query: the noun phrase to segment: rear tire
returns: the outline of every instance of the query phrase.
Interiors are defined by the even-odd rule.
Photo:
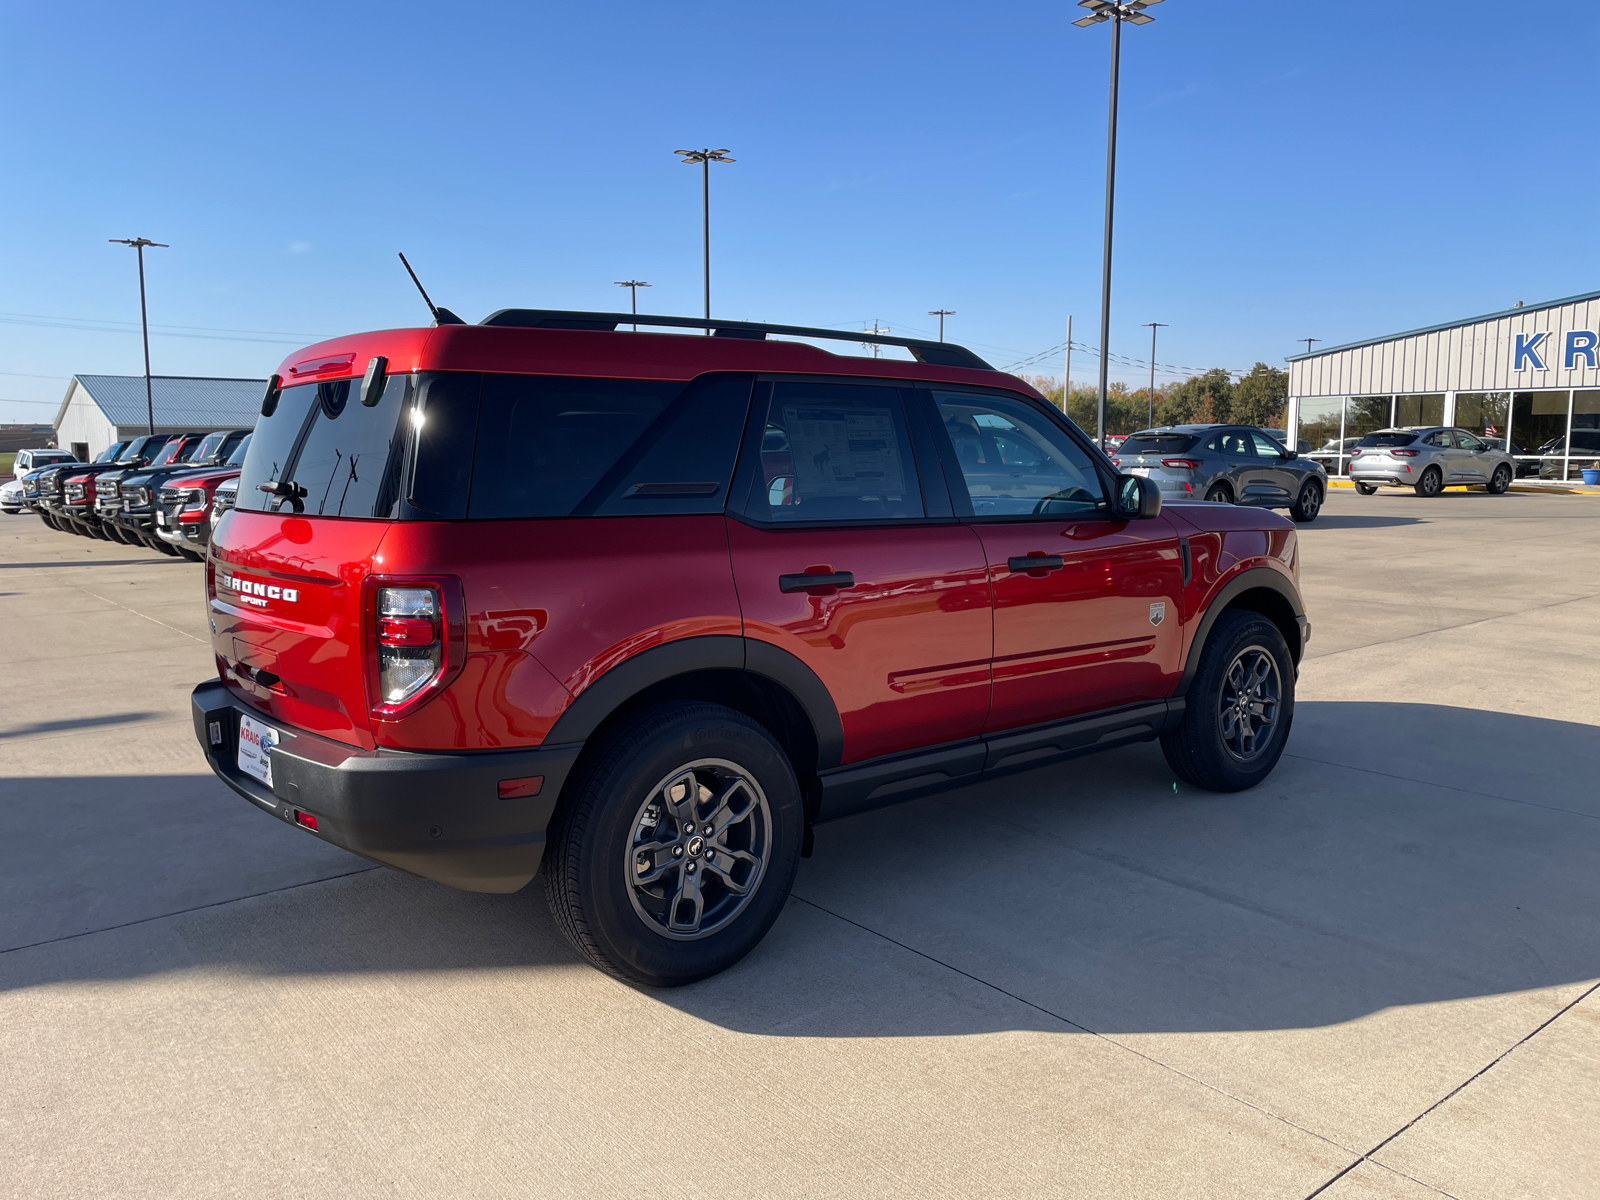
[[[1210,791],[1233,792],[1255,787],[1269,775],[1281,757],[1293,718],[1295,674],[1287,644],[1275,623],[1254,612],[1231,609],[1218,618],[1205,644],[1179,727],[1161,737],[1161,745],[1168,763],[1181,780]]]
[[[1209,488],[1203,497],[1206,502],[1223,503],[1233,503],[1233,495],[1230,488],[1225,483],[1216,483]]]
[[[1487,486],[1487,490],[1490,494],[1499,495],[1508,491],[1512,481],[1512,472],[1509,466],[1501,464],[1494,472]]]
[[[595,966],[630,983],[675,987],[708,977],[736,963],[762,939],[785,905],[797,870],[804,829],[803,802],[792,766],[772,735],[751,719],[730,709],[707,703],[672,703],[644,710],[608,740],[578,778],[552,830],[545,863],[545,894],[557,922],[577,950]]]
[[[1315,520],[1319,513],[1322,503],[1322,491],[1315,482],[1307,482],[1302,489],[1296,504],[1290,510],[1290,515],[1296,522],[1309,523]]]
[[[1438,496],[1442,491],[1444,486],[1442,473],[1438,467],[1430,466],[1423,473],[1414,486],[1414,490],[1419,497],[1432,498]]]
[[[1376,493],[1377,489],[1377,485],[1366,484],[1366,483],[1357,482],[1353,485],[1360,495],[1371,495]]]

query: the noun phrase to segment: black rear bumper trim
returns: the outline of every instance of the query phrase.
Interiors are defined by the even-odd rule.
[[[235,792],[265,812],[294,824],[296,809],[316,818],[315,836],[374,861],[466,891],[516,892],[535,876],[542,858],[546,830],[563,787],[582,748],[580,743],[505,751],[419,753],[384,750],[366,751],[289,727],[251,708],[216,679],[194,688],[191,707],[196,736],[214,773]],[[237,769],[239,716],[245,713],[282,731],[283,741],[271,750],[272,788]],[[499,781],[543,776],[538,795],[501,800]],[[212,745],[212,723],[217,725],[220,744]]]

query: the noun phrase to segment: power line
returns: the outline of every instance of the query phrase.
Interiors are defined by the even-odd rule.
[[[319,333],[296,333],[284,331],[235,330],[215,327],[199,327],[151,324],[150,329],[153,334],[207,340],[303,345],[313,341],[324,340],[331,335]],[[139,333],[139,323],[97,318],[81,318],[22,313],[0,313],[0,323],[27,326],[70,329],[85,332]],[[259,335],[265,336],[225,336],[230,334]]]

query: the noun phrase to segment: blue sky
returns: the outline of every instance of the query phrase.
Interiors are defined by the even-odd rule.
[[[738,161],[713,177],[713,308],[719,315],[856,329],[876,319],[902,333],[933,331],[928,309],[955,309],[947,333],[1003,367],[1061,343],[1069,312],[1079,341],[1097,341],[1108,29],[1076,30],[1071,3],[959,4],[347,4],[4,5],[0,26],[0,420],[50,420],[71,373],[140,371],[134,255],[106,238],[145,235],[173,247],[149,252],[153,368],[160,374],[266,375],[293,346],[319,336],[426,321],[394,254],[404,248],[436,299],[472,321],[505,306],[616,309],[627,302],[615,279],[650,280],[640,307],[669,314],[700,311],[699,176],[669,153],[678,146],[727,146]],[[1333,343],[1600,288],[1600,152],[1592,114],[1600,5],[1428,0],[1383,7],[1314,0],[1166,0],[1150,26],[1125,29],[1112,351],[1147,358],[1149,321],[1165,321],[1158,361],[1197,368],[1279,362],[1307,335]],[[1074,378],[1090,378],[1095,360],[1077,354]]]

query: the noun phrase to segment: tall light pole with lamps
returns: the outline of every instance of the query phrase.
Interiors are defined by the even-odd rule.
[[[704,316],[708,322],[711,316],[710,287],[709,214],[709,166],[711,162],[732,163],[737,161],[728,156],[727,148],[692,150],[680,149],[672,152],[681,156],[684,163],[703,165],[702,185],[703,203],[703,270],[704,292]],[[709,336],[713,331],[708,327],[705,331]]]
[[[1157,332],[1160,327],[1168,327],[1165,323],[1150,322],[1146,325],[1152,329],[1152,341],[1150,367],[1150,380],[1149,389],[1147,394],[1149,413],[1147,420],[1148,425],[1153,426],[1153,402],[1155,382],[1155,372],[1156,340]]]
[[[616,286],[629,288],[631,296],[631,311],[633,315],[637,315],[637,288],[653,286],[647,282],[634,280],[616,281]],[[637,331],[636,323],[633,327],[633,332]]]
[[[107,239],[110,243],[131,246],[137,250],[141,311],[141,323],[143,338],[144,370],[147,399],[147,413],[148,433],[154,435],[153,406],[146,300],[145,279],[142,254],[145,247],[168,248],[168,244],[155,243],[149,239],[141,237],[133,239]]]
[[[1140,26],[1154,20],[1143,10],[1163,0],[1078,0],[1080,6],[1091,10],[1090,14],[1072,23],[1083,28],[1110,20],[1112,26],[1103,264],[1099,384],[1097,407],[1097,443],[1104,448],[1108,387],[1110,308],[1117,122],[1120,56],[1120,32],[1123,21]]]

